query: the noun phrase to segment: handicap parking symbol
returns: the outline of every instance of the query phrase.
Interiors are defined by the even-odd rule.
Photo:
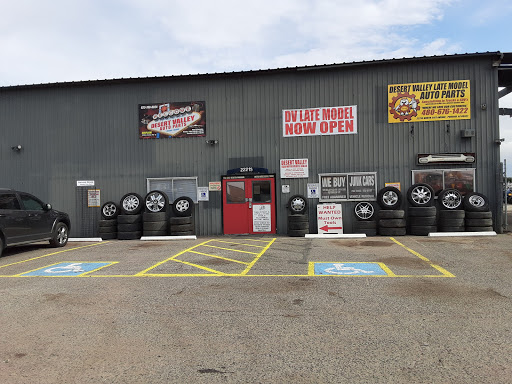
[[[109,265],[114,264],[111,262],[64,262],[40,268],[35,270],[20,274],[20,276],[78,276],[95,271]]]
[[[381,263],[314,263],[314,275],[350,275],[354,276],[375,275],[389,275],[379,264]]]

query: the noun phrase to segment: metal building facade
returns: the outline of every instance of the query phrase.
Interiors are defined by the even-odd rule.
[[[403,193],[412,183],[410,170],[417,169],[417,153],[476,153],[475,190],[488,196],[496,222],[501,223],[501,172],[499,168],[498,77],[499,52],[433,57],[220,74],[114,80],[7,87],[0,88],[1,186],[30,192],[53,204],[55,208],[69,213],[72,221],[72,235],[79,236],[86,224],[99,218],[98,211],[85,219],[77,201],[82,198],[77,190],[77,180],[94,180],[96,188],[101,190],[101,202],[120,199],[127,192],[146,193],[146,178],[198,176],[198,186],[208,186],[209,181],[219,181],[228,169],[248,166],[263,167],[276,174],[277,233],[286,233],[286,204],[292,194],[306,194],[307,183],[317,183],[319,173],[358,172],[377,172],[377,188],[383,188],[385,182],[400,182]],[[389,84],[430,82],[468,79],[471,84],[471,119],[394,124],[388,124],[387,88]],[[207,116],[207,137],[158,140],[141,140],[138,136],[138,105],[163,101],[205,100]],[[357,134],[283,138],[282,115],[283,109],[357,105]],[[199,235],[222,234],[222,205],[220,192],[210,192],[209,201],[195,204],[196,228]],[[309,159],[309,179],[279,179],[279,159],[303,159]],[[345,232],[352,231],[354,202],[342,203]],[[309,199],[310,229],[316,233],[316,199]],[[474,137],[461,138],[461,130],[475,130]],[[290,185],[290,193],[282,193],[281,186]],[[207,145],[205,140],[219,140],[217,145]],[[15,145],[22,145],[22,151],[12,150]],[[428,165],[421,169],[440,167]]]

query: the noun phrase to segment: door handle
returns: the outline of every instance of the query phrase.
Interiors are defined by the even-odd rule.
[[[248,198],[249,204],[249,209],[252,209],[252,201],[253,199],[252,198]]]

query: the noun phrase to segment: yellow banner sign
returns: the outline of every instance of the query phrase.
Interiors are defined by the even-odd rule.
[[[388,123],[394,123],[425,121],[448,120],[471,119],[470,102],[470,80],[456,80],[454,81],[430,82],[423,83],[395,84],[388,86]]]

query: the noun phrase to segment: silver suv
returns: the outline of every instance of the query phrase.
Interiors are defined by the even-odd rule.
[[[0,189],[0,257],[4,248],[10,246],[26,244],[45,240],[49,240],[50,244],[55,247],[62,247],[67,244],[70,225],[70,220],[68,214],[53,210],[50,204],[46,204],[34,196],[30,194],[9,189]]]

